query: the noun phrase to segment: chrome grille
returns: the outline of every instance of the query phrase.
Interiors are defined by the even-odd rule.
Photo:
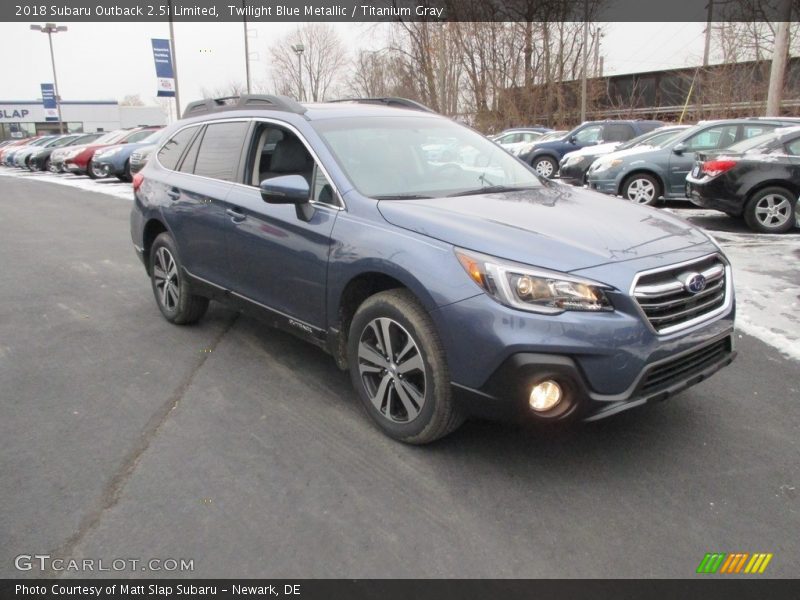
[[[726,306],[728,291],[728,272],[726,264],[717,254],[702,259],[640,274],[634,286],[633,295],[653,328],[659,333],[667,333],[687,327],[716,315]],[[699,274],[706,284],[700,291],[690,291],[692,281]]]

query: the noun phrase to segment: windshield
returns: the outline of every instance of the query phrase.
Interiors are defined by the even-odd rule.
[[[98,133],[94,133],[92,134],[88,134],[79,136],[79,137],[72,141],[69,145],[76,145],[87,144],[96,140],[100,138],[102,134]]]
[[[94,143],[98,144],[98,145],[115,143],[119,139],[125,134],[128,133],[124,130],[117,130],[106,133],[100,137],[96,139]]]
[[[150,135],[140,141],[140,143],[145,144],[154,144],[158,143],[160,139],[163,134],[164,130],[158,130],[154,132]]]
[[[475,131],[443,118],[410,117],[377,117],[334,119],[314,122],[313,124],[350,180],[362,194],[380,199],[394,199],[426,197],[436,197],[510,188],[540,187],[541,183],[531,170],[500,147]]]
[[[128,143],[136,143],[141,141],[149,137],[153,134],[155,130],[148,129],[146,130],[140,130],[130,134],[124,139]]]
[[[77,136],[65,136],[54,141],[49,144],[48,147],[60,147],[68,144],[75,140]]]
[[[667,131],[655,132],[649,132],[631,140],[619,146],[616,150],[623,150],[639,146],[645,145],[654,147],[658,147],[671,141],[684,131],[687,128],[680,128]]]
[[[568,132],[564,130],[559,130],[561,131],[556,131],[544,134],[544,135],[535,141],[538,143],[548,141],[559,140],[565,137]]]

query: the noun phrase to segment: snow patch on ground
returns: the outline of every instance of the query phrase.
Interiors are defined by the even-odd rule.
[[[34,179],[75,188],[96,193],[107,194],[123,200],[133,201],[133,191],[130,183],[122,182],[115,178],[109,178],[95,181],[87,176],[80,176],[69,174],[58,174],[39,172],[32,172],[25,170],[2,167],[0,171],[0,176],[12,177],[23,179]]]

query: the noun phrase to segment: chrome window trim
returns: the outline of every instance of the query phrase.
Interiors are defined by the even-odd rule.
[[[644,320],[651,332],[659,336],[664,336],[691,328],[697,325],[708,322],[725,313],[730,309],[733,296],[733,285],[732,270],[730,264],[720,252],[714,252],[698,258],[692,259],[678,263],[637,272],[629,289],[629,296],[633,301],[640,315]],[[718,258],[725,266],[725,295],[723,304],[717,309],[694,318],[688,321],[659,330],[653,326],[637,299],[635,292],[639,279],[647,275],[678,269],[702,262],[714,257]]]

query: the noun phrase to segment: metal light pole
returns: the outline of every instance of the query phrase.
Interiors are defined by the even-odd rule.
[[[61,105],[54,56],[52,37],[52,33],[65,32],[68,30],[68,26],[57,26],[53,23],[48,23],[43,26],[35,25],[30,25],[31,30],[39,31],[48,35],[54,84],[54,90],[59,122],[59,133],[64,134],[64,126],[61,109]]]
[[[298,100],[302,102],[304,98],[303,90],[302,77],[302,55],[305,49],[303,43],[298,43],[291,46],[291,49],[297,54],[298,58],[298,67],[299,89],[299,96],[300,96]]]
[[[178,77],[177,60],[176,45],[175,47],[173,20],[172,0],[168,0],[168,4],[169,18],[168,16],[169,25],[170,41],[172,62],[174,79],[175,91],[176,113],[177,119],[181,119]]]
[[[584,5],[583,41],[582,52],[582,61],[583,65],[581,79],[581,108],[580,121],[583,122],[586,120],[587,105],[587,88],[588,38],[589,26],[588,22],[589,10],[589,5],[588,0],[585,0]]]
[[[247,94],[251,94],[251,81],[249,45],[246,13],[243,19],[243,27],[244,43],[245,55],[246,77],[246,82]],[[242,0],[242,5],[243,9],[246,9],[246,0]]]

